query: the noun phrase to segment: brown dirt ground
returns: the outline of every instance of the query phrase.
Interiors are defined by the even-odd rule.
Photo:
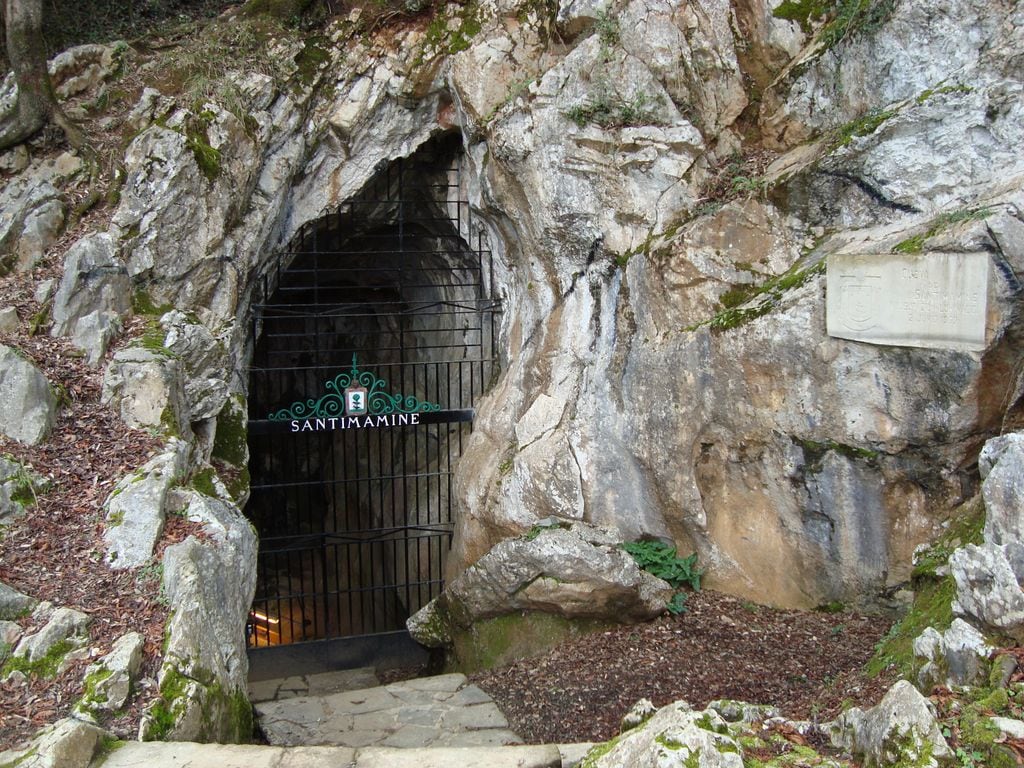
[[[775,705],[788,718],[825,721],[837,715],[845,702],[869,707],[877,702],[894,681],[893,675],[870,678],[860,671],[892,622],[882,618],[847,612],[831,613],[770,609],[707,590],[689,595],[686,613],[572,639],[542,656],[471,676],[472,680],[491,695],[508,718],[513,729],[529,743],[564,743],[606,740],[618,734],[622,716],[642,697],[661,707],[680,698],[701,709],[716,698]]]

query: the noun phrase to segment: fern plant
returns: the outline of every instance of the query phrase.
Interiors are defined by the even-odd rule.
[[[620,545],[622,549],[631,555],[639,567],[662,579],[675,588],[688,586],[695,591],[699,591],[702,570],[697,567],[698,556],[696,552],[684,558],[678,556],[676,547],[654,540],[627,542]]]

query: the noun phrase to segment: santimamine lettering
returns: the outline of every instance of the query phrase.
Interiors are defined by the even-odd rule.
[[[312,432],[354,429],[418,425],[420,421],[420,413],[408,414],[403,413],[399,414],[332,417],[290,420],[290,432]]]

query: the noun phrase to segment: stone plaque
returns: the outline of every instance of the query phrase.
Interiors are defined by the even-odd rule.
[[[827,331],[830,336],[877,344],[979,351],[985,348],[988,281],[990,259],[986,253],[925,253],[904,255],[890,254],[837,255],[829,257],[827,268]]]

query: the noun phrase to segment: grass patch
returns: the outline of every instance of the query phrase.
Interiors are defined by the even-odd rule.
[[[661,105],[660,99],[639,92],[629,99],[606,93],[601,93],[582,103],[569,108],[564,114],[566,118],[581,128],[589,124],[597,125],[603,128],[616,128],[641,125],[657,125],[663,122],[658,115],[658,109]]]

